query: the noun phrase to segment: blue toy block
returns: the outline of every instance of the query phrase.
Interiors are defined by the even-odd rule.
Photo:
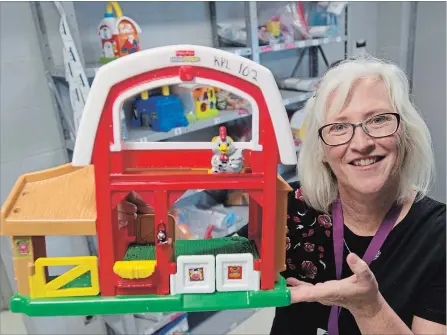
[[[152,130],[162,132],[167,132],[174,128],[188,126],[189,122],[184,114],[180,99],[174,96],[162,96],[154,96],[150,97],[146,100],[141,100],[139,104],[144,104],[146,110],[149,111],[149,114]]]

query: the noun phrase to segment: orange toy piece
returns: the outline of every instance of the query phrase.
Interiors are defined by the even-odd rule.
[[[120,58],[100,68],[91,87],[79,128],[72,163],[43,171],[23,175],[19,178],[2,207],[0,234],[12,238],[14,267],[18,291],[11,301],[11,311],[35,316],[123,314],[272,307],[290,305],[290,293],[283,278],[278,275],[285,267],[287,196],[292,189],[277,172],[277,164],[296,165],[297,158],[288,119],[274,78],[269,70],[247,59],[219,50],[202,46],[178,45],[146,50]],[[252,141],[230,143],[240,153],[244,168],[238,172],[210,173],[214,144],[210,142],[126,142],[122,140],[120,112],[126,100],[145,91],[164,86],[191,83],[204,87],[219,87],[239,96],[251,104]],[[176,231],[180,233],[184,227],[178,226],[170,212],[175,202],[188,190],[242,190],[247,193],[249,220],[249,238],[236,237],[212,238],[210,230],[202,240],[176,239]],[[99,255],[80,257],[46,257],[45,237],[51,235],[70,236],[97,235]],[[131,192],[135,192],[154,210],[152,214],[138,214],[136,218],[118,219],[118,206]],[[58,276],[49,276],[48,266],[75,265],[74,269]]]

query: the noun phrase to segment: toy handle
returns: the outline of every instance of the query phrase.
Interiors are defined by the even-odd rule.
[[[123,16],[122,11],[117,1],[111,1],[107,3],[106,12],[110,14],[114,12],[113,11],[115,12],[116,18],[121,18],[119,17]]]

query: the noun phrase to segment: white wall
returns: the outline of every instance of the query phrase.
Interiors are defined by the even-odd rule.
[[[50,93],[45,79],[43,62],[38,43],[29,3],[0,2],[0,48],[1,52],[0,63],[1,67],[0,106],[0,198],[3,203],[17,179],[23,173],[54,166],[66,162],[66,152],[63,145],[62,136],[57,113],[53,107]],[[4,261],[9,272],[11,261],[10,257],[5,257]],[[9,249],[9,243],[2,243],[2,250]]]
[[[374,1],[358,1],[354,2],[350,2],[348,10],[348,34],[349,38],[348,49],[348,54],[352,54],[354,50],[356,41],[365,40],[367,44],[366,48],[367,52],[374,55],[376,52],[377,47],[376,43],[377,39],[378,13],[378,2]]]
[[[405,70],[406,65],[407,47],[408,40],[407,36],[409,25],[409,2],[399,2],[385,1],[378,3],[378,16],[376,48],[376,52],[375,56],[395,63]]]
[[[446,203],[446,102],[445,98],[446,84],[446,2],[429,2],[417,2],[417,10],[416,33],[414,45],[413,84],[412,100],[421,113],[429,128],[432,136],[436,164],[437,176],[429,196]],[[393,62],[400,66],[409,75],[407,59],[411,44],[409,29],[411,23],[410,8],[410,2],[378,2],[377,45],[376,56]]]
[[[446,202],[446,2],[429,2],[418,2],[417,23],[415,45],[414,74],[413,99],[415,104],[418,108],[426,121],[431,132],[433,142],[437,173],[437,178],[430,195],[439,201]]]

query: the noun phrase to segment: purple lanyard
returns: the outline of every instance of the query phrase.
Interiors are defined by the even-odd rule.
[[[332,203],[333,238],[335,263],[336,267],[336,279],[341,280],[342,271],[344,244],[344,222],[341,201],[338,199]],[[401,206],[393,205],[385,217],[385,218],[372,240],[365,253],[363,259],[369,266],[375,257],[393,228],[398,218],[402,208]],[[332,306],[329,318],[328,331],[329,335],[338,335],[338,321],[340,310],[340,306]]]

